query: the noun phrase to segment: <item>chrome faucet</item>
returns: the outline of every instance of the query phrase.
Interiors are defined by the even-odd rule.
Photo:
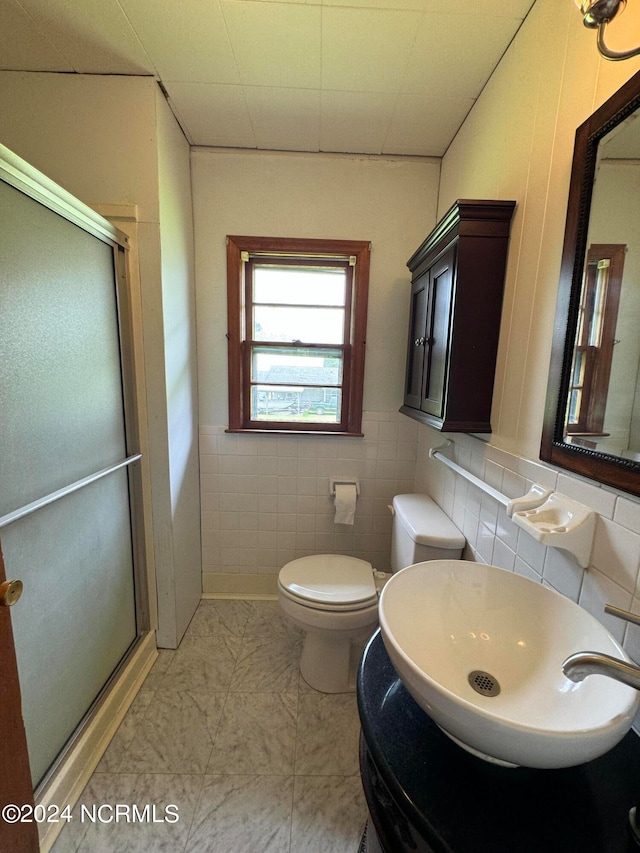
[[[575,682],[580,682],[586,677],[593,674],[600,674],[614,679],[624,683],[640,691],[640,667],[603,653],[588,651],[573,654],[566,659],[562,666],[563,673],[571,680]]]
[[[589,675],[596,674],[607,676],[624,683],[633,688],[640,690],[640,667],[603,653],[591,651],[586,651],[573,654],[566,659],[562,666],[563,673],[571,680],[575,682],[580,682]],[[606,603],[605,612],[640,626],[640,617],[636,615]]]
[[[588,651],[574,654],[568,657],[562,665],[563,672],[571,681],[580,682],[590,674],[601,674],[622,682],[635,689],[640,691],[640,667],[614,657],[598,652]],[[631,837],[637,846],[640,847],[640,806],[634,806],[629,810],[628,818]],[[640,625],[640,616],[606,603],[604,610],[608,613],[633,624]]]

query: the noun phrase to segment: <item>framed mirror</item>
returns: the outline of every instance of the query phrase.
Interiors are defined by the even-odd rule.
[[[541,459],[571,471],[640,496],[640,71],[579,127],[576,133],[541,451]]]

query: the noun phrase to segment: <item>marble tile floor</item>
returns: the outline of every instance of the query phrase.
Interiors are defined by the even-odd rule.
[[[67,824],[52,849],[53,853],[156,853],[357,853],[367,813],[358,770],[359,724],[355,694],[326,695],[311,689],[298,674],[302,635],[283,621],[276,601],[204,600],[200,605],[177,651],[160,651],[158,659],[86,787],[74,811],[74,820]],[[113,819],[115,804],[126,806],[118,820]],[[135,803],[142,820],[129,820]]]

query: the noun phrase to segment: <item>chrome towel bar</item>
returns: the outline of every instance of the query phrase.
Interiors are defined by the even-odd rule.
[[[0,530],[10,524],[35,512],[40,509],[57,501],[66,496],[87,486],[96,481],[141,459],[143,454],[138,453],[128,457],[120,462],[103,469],[36,500],[1,517],[0,518]]]

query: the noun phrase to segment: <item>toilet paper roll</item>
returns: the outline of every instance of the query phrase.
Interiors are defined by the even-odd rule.
[[[334,523],[353,525],[354,523],[357,493],[355,484],[335,484],[335,497],[334,501],[335,507],[335,514]]]

